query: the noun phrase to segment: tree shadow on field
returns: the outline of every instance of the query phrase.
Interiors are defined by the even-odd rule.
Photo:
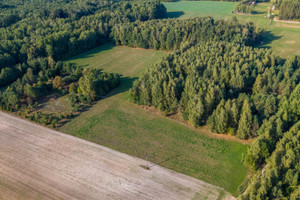
[[[181,154],[177,154],[177,155],[170,157],[160,162],[155,163],[151,165],[145,164],[147,165],[139,165],[143,168],[149,170],[151,170],[152,167],[160,165],[163,163],[165,163],[171,160],[177,159],[177,158],[181,156]]]
[[[266,12],[258,11],[254,10],[252,13],[252,15],[264,14]]]
[[[99,45],[99,46],[84,52],[77,55],[66,60],[67,61],[77,59],[82,59],[94,57],[95,55],[102,51],[110,50],[114,48],[116,46],[110,43],[104,43],[106,44]]]
[[[272,48],[268,45],[270,44],[274,41],[282,38],[282,36],[278,36],[274,35],[271,31],[266,31],[263,38],[263,42],[259,45],[256,47],[265,48],[269,48],[267,49]]]
[[[167,17],[170,18],[178,18],[183,15],[186,14],[182,11],[170,11],[172,12],[167,12]]]
[[[134,78],[120,75],[121,76],[120,81],[120,85],[116,88],[111,91],[99,99],[105,99],[111,97],[120,93],[122,93],[128,91],[132,86],[135,79],[136,79],[138,78]]]

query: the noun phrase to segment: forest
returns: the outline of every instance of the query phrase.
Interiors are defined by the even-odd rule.
[[[279,13],[278,15],[279,19],[286,20],[299,20],[300,18],[300,0],[274,0],[274,5],[279,9]]]
[[[156,107],[167,115],[171,113],[180,113],[183,119],[187,120],[194,126],[208,125],[212,131],[222,134],[230,134],[242,139],[257,137],[251,146],[245,160],[245,164],[255,171],[267,166],[264,176],[258,174],[253,176],[246,191],[240,198],[245,199],[287,198],[296,199],[300,191],[296,189],[299,184],[299,144],[299,129],[297,125],[300,114],[300,89],[300,57],[294,56],[285,61],[273,55],[270,50],[253,48],[242,43],[211,41],[204,40],[188,48],[183,48],[175,53],[168,56],[161,62],[148,70],[135,81],[130,93],[132,101],[138,104]],[[279,168],[281,164],[280,159],[285,159],[288,164]],[[278,147],[283,141],[292,145]],[[280,161],[268,161],[274,157]],[[283,151],[289,154],[284,156]]]
[[[8,1],[5,0],[1,2],[0,13],[6,17],[1,18],[0,39],[1,37],[0,50],[0,87],[4,87],[0,93],[0,105],[3,110],[18,111],[28,113],[40,99],[53,92],[67,93],[72,83],[75,88],[70,90],[77,91],[69,94],[70,104],[75,107],[75,102],[90,103],[100,96],[117,86],[119,82],[119,75],[102,73],[101,71],[85,70],[77,66],[71,66],[70,64],[61,62],[62,60],[110,41],[110,33],[113,26],[120,23],[139,21],[145,21],[165,17],[166,13],[165,7],[157,1],[96,1],[92,0],[80,1],[57,0],[49,2],[41,0],[27,1]],[[54,120],[44,120],[46,124],[52,123],[57,124],[57,116],[45,116]],[[25,116],[34,119],[39,119],[40,117],[29,116],[26,113]],[[61,82],[59,87],[54,86],[56,81]],[[75,111],[80,110],[77,105]],[[91,79],[84,76],[86,76],[94,77]],[[95,91],[99,85],[101,89],[99,88]],[[85,84],[83,80],[87,81]]]
[[[219,41],[219,40],[250,45],[261,41],[263,35],[263,31],[250,22],[251,23],[242,24],[235,18],[228,20],[219,20],[215,21],[212,17],[206,17],[204,18],[195,18],[183,20],[175,19],[151,20],[152,21],[142,22],[127,23],[116,25],[112,30],[112,34],[114,41],[117,45],[125,45],[133,47],[138,47],[156,49],[177,50],[181,48],[184,48],[190,44],[198,43],[202,41]]]
[[[130,101],[136,104],[155,107],[167,115],[178,114],[194,127],[207,125],[212,132],[232,135],[240,139],[254,139],[244,160],[245,165],[249,167],[253,173],[247,184],[241,187],[240,199],[297,199],[299,195],[300,172],[299,157],[300,123],[300,56],[292,56],[286,60],[274,55],[270,49],[255,48],[262,40],[265,32],[251,22],[243,23],[234,18],[227,20],[215,20],[211,17],[183,19],[183,20],[166,18],[166,9],[160,1],[143,0],[129,1],[87,0],[54,0],[50,1],[36,0],[1,0],[0,5],[0,109],[8,111],[18,112],[30,119],[54,127],[64,118],[71,118],[73,114],[66,116],[50,115],[38,112],[31,113],[41,100],[50,94],[57,93],[68,96],[69,101],[75,111],[82,110],[120,85],[120,74],[104,72],[100,70],[76,65],[64,61],[65,59],[106,43],[151,49],[172,51],[161,62],[151,67],[136,80],[130,90]],[[300,0],[276,0],[275,4],[280,10],[279,19],[299,19]],[[239,8],[245,1],[237,4],[236,12],[252,13],[248,8]]]
[[[114,27],[113,32],[115,43],[127,46],[160,49],[173,49],[177,51],[163,59],[160,63],[150,68],[135,81],[130,91],[131,101],[141,105],[153,106],[164,112],[166,116],[178,112],[182,117],[195,127],[207,124],[212,131],[222,134],[230,134],[242,139],[255,138],[244,161],[256,173],[242,191],[246,189],[245,193],[239,197],[243,199],[251,199],[284,198],[297,199],[299,180],[299,156],[299,129],[297,125],[299,117],[300,57],[293,56],[285,61],[274,55],[270,50],[250,47],[261,40],[263,32],[252,24],[240,24],[234,19],[227,21],[215,21],[210,18],[200,18],[196,25],[189,19],[180,21],[185,24],[184,28],[175,20],[162,20],[150,22],[125,24]],[[289,164],[279,167],[282,158]],[[275,156],[279,161],[269,161]],[[260,169],[265,169],[265,174],[261,175]],[[285,147],[282,143],[291,144]],[[165,27],[173,27],[170,31]],[[289,154],[284,155],[283,151]]]

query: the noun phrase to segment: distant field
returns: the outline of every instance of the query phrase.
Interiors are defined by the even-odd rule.
[[[143,109],[139,106],[128,102],[128,91],[131,86],[133,80],[142,72],[154,63],[158,62],[166,53],[159,51],[129,48],[130,47],[114,47],[106,44],[106,46],[98,48],[69,60],[70,62],[102,69],[107,72],[117,72],[123,75],[121,86],[108,94],[107,98],[99,101],[87,111],[82,113],[59,129],[59,130],[96,143],[145,159],[149,160],[160,165],[197,178],[204,181],[221,187],[235,195],[237,194],[237,189],[247,175],[247,170],[241,162],[242,154],[246,155],[247,146],[233,141],[214,138],[204,132],[188,127],[173,120]]]
[[[103,69],[112,73],[118,73],[123,75],[126,77],[133,75],[137,76],[154,63],[159,61],[168,52],[164,51],[158,51],[141,49],[125,47],[119,46],[120,47],[115,47],[111,45],[107,44],[99,47],[87,52],[74,57],[67,61],[75,63],[79,65],[86,66]]]
[[[198,16],[196,17],[212,16],[217,19],[226,17],[230,17],[235,5],[235,3],[231,2],[226,2],[206,1],[181,1],[177,2],[163,2],[166,7],[168,12],[168,16],[171,17],[177,17],[184,18],[193,17]]]
[[[283,58],[287,58],[292,55],[300,55],[300,25],[289,24],[276,22],[273,21],[271,25],[268,25],[270,21],[265,18],[267,14],[268,7],[270,4],[266,3],[262,3],[258,4],[255,8],[256,13],[252,15],[237,15],[233,13],[235,3],[229,2],[222,2],[200,1],[181,1],[177,2],[165,2],[164,4],[168,11],[170,17],[174,17],[185,18],[198,16],[201,17],[207,16],[211,16],[217,19],[224,18],[229,18],[235,16],[242,21],[252,21],[260,27],[266,29],[266,34],[264,39],[264,43],[260,47],[272,48],[273,52]]]

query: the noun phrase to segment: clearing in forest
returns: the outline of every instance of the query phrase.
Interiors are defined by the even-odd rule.
[[[105,72],[117,72],[122,74],[121,85],[87,110],[58,129],[66,133],[79,137],[140,158],[149,160],[160,165],[194,177],[211,184],[219,186],[236,195],[238,187],[247,176],[247,169],[241,162],[242,157],[246,154],[247,146],[237,142],[215,138],[200,129],[191,128],[174,120],[162,116],[155,113],[144,110],[143,108],[132,103],[128,102],[128,90],[131,88],[133,80],[153,64],[159,61],[167,52],[151,50],[139,49],[121,46],[115,47],[110,45],[106,45],[75,57],[68,61],[80,65],[103,69]]]

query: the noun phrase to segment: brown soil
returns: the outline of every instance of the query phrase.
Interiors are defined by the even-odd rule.
[[[0,112],[0,199],[18,200],[35,199],[88,199],[90,200],[109,199],[193,199],[201,194],[201,198],[210,199],[219,199],[223,192],[225,193],[224,199],[235,199],[222,189],[191,177],[178,173],[148,162],[81,139],[52,130],[13,116]],[[142,166],[151,166],[150,170],[145,170]]]
[[[276,22],[286,23],[291,24],[299,24],[300,26],[300,21],[294,21],[284,20],[280,20],[275,17],[274,20]]]
[[[300,28],[300,25],[296,25],[284,24],[279,24],[281,25],[277,25],[281,27],[292,28]]]

